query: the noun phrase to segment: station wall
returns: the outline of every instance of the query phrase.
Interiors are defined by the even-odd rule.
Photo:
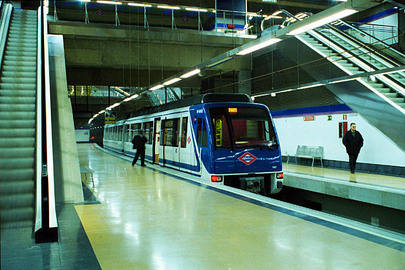
[[[331,160],[348,162],[348,156],[342,143],[342,138],[339,138],[339,122],[347,122],[348,129],[351,122],[355,122],[358,130],[362,135],[364,139],[364,145],[358,157],[358,163],[365,163],[392,166],[405,167],[405,152],[401,149],[384,134],[366,121],[365,119],[358,114],[353,112],[347,112],[345,113],[309,114],[315,118],[311,121],[305,121],[305,115],[285,116],[274,116],[274,120],[277,130],[281,146],[283,156],[294,156],[298,145],[317,146],[323,146],[324,150],[324,160]],[[346,120],[342,117],[346,115]]]

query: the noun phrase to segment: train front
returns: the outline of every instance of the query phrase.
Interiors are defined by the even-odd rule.
[[[283,185],[283,178],[281,152],[277,135],[269,110],[266,105],[250,103],[231,103],[226,105],[214,104],[206,105],[205,109],[211,125],[212,143],[212,161],[211,168],[213,173],[211,176],[211,181],[222,181],[227,185],[266,195],[274,194],[280,191]]]

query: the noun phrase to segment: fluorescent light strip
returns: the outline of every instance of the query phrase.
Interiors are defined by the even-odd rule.
[[[278,42],[282,40],[278,38],[273,38],[268,40],[267,40],[258,44],[252,46],[236,53],[238,55],[245,55],[254,51],[259,50],[265,47],[269,46]]]
[[[151,90],[156,90],[164,87],[164,85],[160,84],[158,85],[157,85],[149,89],[149,90],[153,91]]]
[[[271,15],[275,16],[283,12],[282,10],[279,10],[275,12]]]
[[[82,2],[91,2],[91,0],[79,0]]]
[[[178,10],[181,8],[177,6],[160,5],[158,5],[157,8],[165,9],[169,9]]]
[[[341,11],[326,17],[313,22],[302,26],[289,32],[288,35],[297,35],[312,29],[316,28],[334,21],[345,17],[355,13],[357,12],[357,10],[351,9],[345,9]]]
[[[126,102],[127,102],[136,98],[140,95],[136,94],[134,95],[129,97],[124,100]]]
[[[97,3],[106,4],[121,5],[122,5],[122,2],[108,1],[102,1],[98,0],[96,1]]]
[[[195,69],[193,70],[188,72],[180,76],[180,78],[185,79],[195,75],[199,73],[200,71],[200,69]]]
[[[150,4],[136,3],[126,3],[130,6],[143,7],[152,7],[152,5]]]
[[[208,10],[207,9],[195,8],[185,8],[185,10],[189,11],[204,12],[208,12]]]
[[[317,83],[319,84],[312,84],[299,87],[296,89],[299,90],[309,88],[311,88],[326,85],[322,83]]]
[[[170,85],[177,82],[181,80],[181,78],[177,78],[179,77],[175,78],[174,78],[170,80],[163,83],[164,86]]]

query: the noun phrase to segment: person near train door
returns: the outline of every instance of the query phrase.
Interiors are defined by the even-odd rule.
[[[134,166],[140,155],[141,159],[141,166],[145,166],[144,160],[145,158],[145,145],[147,141],[147,138],[143,135],[143,131],[140,131],[140,133],[134,136],[133,140],[132,138],[133,149],[136,149],[136,153],[134,158],[132,162],[132,166]]]
[[[346,147],[346,151],[349,156],[349,158],[350,170],[352,174],[355,173],[356,161],[361,148],[363,145],[363,138],[361,134],[356,129],[356,124],[351,122],[350,126],[350,130],[346,132],[344,136],[342,141],[345,147]]]

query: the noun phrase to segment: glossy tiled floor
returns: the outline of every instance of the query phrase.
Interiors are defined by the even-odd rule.
[[[79,219],[72,204],[66,204],[64,205],[57,205],[57,211],[59,230],[59,242],[36,244],[33,238],[31,238],[32,228],[4,229],[1,230],[1,241],[0,252],[1,264],[0,269],[5,270],[23,269],[38,270],[48,269],[53,270],[77,269],[96,270],[101,269],[95,256],[85,232],[82,227]]]
[[[290,172],[311,175],[319,176],[331,179],[336,179],[338,180],[355,182],[373,185],[386,186],[386,187],[395,188],[405,189],[405,178],[401,177],[388,176],[382,175],[365,173],[357,172],[355,174],[351,174],[349,170],[341,170],[325,168],[306,166],[291,164],[283,163],[283,170],[286,172]]]
[[[129,162],[106,154],[90,145],[80,144],[78,148],[82,167],[87,167],[94,173],[88,184],[101,204],[79,205],[75,207],[98,260],[103,269],[287,269],[323,269],[404,269],[405,261],[405,252],[401,251],[332,229],[319,224],[273,210],[215,191],[204,186],[192,184],[147,168],[138,166],[132,167]]]

